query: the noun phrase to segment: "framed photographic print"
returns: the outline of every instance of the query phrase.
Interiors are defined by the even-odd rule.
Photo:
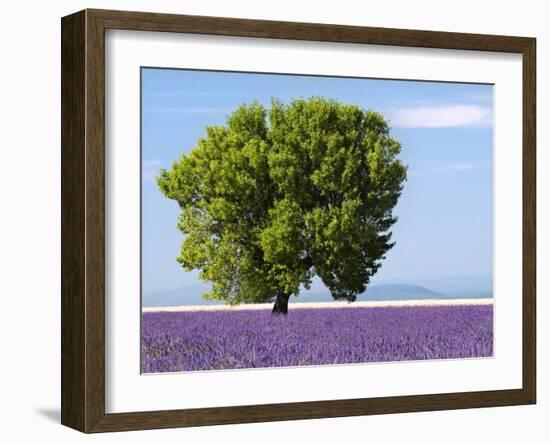
[[[85,432],[97,432],[530,404],[536,399],[535,292],[536,283],[535,214],[535,38],[98,10],[87,10],[62,18],[62,423]]]

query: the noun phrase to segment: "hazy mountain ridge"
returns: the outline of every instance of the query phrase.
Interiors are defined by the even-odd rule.
[[[458,280],[458,284],[450,279],[448,283],[443,280],[431,282],[430,288],[419,284],[395,283],[374,284],[368,286],[365,292],[357,296],[357,300],[366,301],[409,300],[440,299],[487,298],[493,297],[492,288],[492,277],[488,276],[474,280]],[[181,305],[216,305],[223,304],[223,301],[208,301],[203,299],[202,294],[209,289],[204,285],[196,285],[169,290],[159,291],[142,295],[142,307],[176,306]],[[290,303],[311,302],[321,302],[334,301],[328,290],[312,290],[303,292],[296,296],[291,298]],[[437,286],[440,290],[433,289]]]

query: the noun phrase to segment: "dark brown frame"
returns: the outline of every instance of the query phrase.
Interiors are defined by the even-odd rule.
[[[61,423],[84,432],[97,432],[334,417],[527,404],[536,402],[536,69],[536,42],[533,38],[303,23],[100,10],[85,10],[62,18],[62,306],[62,390]],[[520,389],[290,403],[105,414],[105,278],[104,261],[105,239],[105,173],[104,169],[105,135],[104,33],[105,29],[119,29],[333,42],[518,53],[523,57],[523,383]]]

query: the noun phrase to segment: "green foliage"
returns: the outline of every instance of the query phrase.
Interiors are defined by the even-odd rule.
[[[156,182],[164,195],[178,202],[181,209],[178,226],[185,237],[178,260],[185,270],[200,269],[201,279],[213,282],[208,298],[225,300],[231,304],[268,301],[280,293],[297,295],[301,284],[308,287],[313,276],[318,275],[330,290],[334,298],[352,301],[362,292],[392,246],[390,228],[396,221],[391,212],[400,197],[407,168],[396,158],[400,151],[400,143],[389,136],[389,125],[379,113],[319,97],[295,100],[287,105],[273,99],[270,110],[256,102],[238,107],[229,117],[225,126],[206,127],[206,134],[190,152],[174,162],[169,170],[161,170]]]

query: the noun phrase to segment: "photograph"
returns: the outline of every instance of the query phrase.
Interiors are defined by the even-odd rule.
[[[376,363],[493,357],[493,85],[367,78],[141,67],[141,374],[156,373]]]

